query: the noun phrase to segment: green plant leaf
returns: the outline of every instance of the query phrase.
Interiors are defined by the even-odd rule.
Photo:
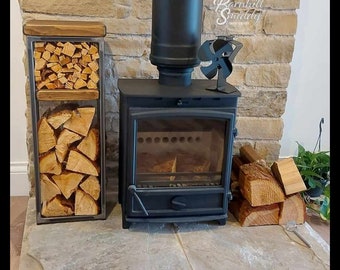
[[[330,199],[327,197],[325,197],[320,207],[320,217],[324,220],[330,220]]]
[[[326,151],[312,152],[307,150],[298,142],[296,142],[298,146],[298,152],[297,156],[294,156],[293,159],[299,171],[301,176],[305,183],[308,189],[316,188],[318,187],[322,188],[322,193],[321,197],[315,200],[310,200],[310,196],[306,192],[302,192],[304,200],[308,208],[312,209],[318,213],[323,220],[330,220],[330,151]]]

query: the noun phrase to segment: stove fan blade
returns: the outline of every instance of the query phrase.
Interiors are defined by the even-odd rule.
[[[225,89],[226,83],[226,79],[231,73],[233,69],[231,62],[241,48],[242,44],[234,40],[232,36],[223,37],[221,36],[214,40],[208,40],[203,43],[200,47],[198,51],[198,58],[202,61],[209,61],[212,63],[207,66],[201,66],[200,68],[202,72],[208,79],[212,79],[218,73],[217,84],[217,88],[208,88],[208,90],[215,90],[223,92],[227,92]]]

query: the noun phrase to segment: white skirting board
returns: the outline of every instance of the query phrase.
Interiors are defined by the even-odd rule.
[[[26,162],[11,162],[10,165],[10,196],[29,196],[30,184],[28,178],[27,167],[28,169],[28,163]]]

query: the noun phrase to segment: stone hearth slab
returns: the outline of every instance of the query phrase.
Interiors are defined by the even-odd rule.
[[[224,269],[277,269],[330,269],[330,246],[306,223],[298,226],[297,230],[310,244],[311,248],[306,247],[293,233],[285,230],[284,226],[277,225],[246,227],[242,227],[230,213],[226,225],[219,225],[215,222],[166,224],[150,223],[140,223],[132,224],[129,229],[122,229],[121,208],[119,204],[112,202],[108,202],[107,207],[109,215],[106,220],[68,222],[36,225],[35,197],[29,199],[20,260],[20,270],[34,270],[38,269],[51,270],[97,270],[120,269],[152,270],[169,269],[183,270]]]

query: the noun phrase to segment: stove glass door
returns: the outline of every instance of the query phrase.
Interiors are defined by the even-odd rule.
[[[224,185],[224,178],[226,163],[226,152],[231,151],[232,147],[232,128],[234,125],[234,114],[218,111],[203,109],[196,109],[185,108],[181,109],[152,110],[145,112],[136,112],[132,113],[133,124],[134,158],[134,182],[137,188],[156,188],[160,187],[164,188],[203,187],[219,187]]]

